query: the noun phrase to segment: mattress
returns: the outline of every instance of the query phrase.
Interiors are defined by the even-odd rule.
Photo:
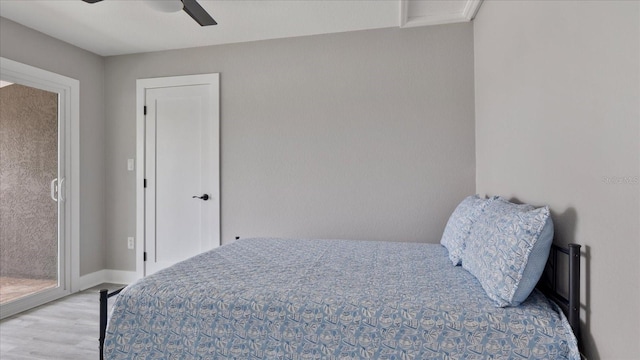
[[[576,340],[566,319],[558,307],[536,290],[518,307],[496,308],[474,277],[461,267],[451,265],[445,248],[438,244],[337,240],[243,239],[197,256],[140,280],[124,289],[117,298],[110,315],[105,342],[105,359],[440,359],[506,359],[523,358],[546,359],[579,359]]]

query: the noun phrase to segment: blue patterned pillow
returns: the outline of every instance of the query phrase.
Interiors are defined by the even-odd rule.
[[[487,205],[488,200],[480,198],[477,194],[466,198],[459,204],[451,215],[447,223],[441,239],[441,244],[446,247],[449,253],[449,257],[454,265],[460,265],[466,241],[469,236],[472,225],[480,215],[483,209]]]
[[[500,307],[516,306],[526,299],[535,286],[541,275],[547,260],[553,236],[553,225],[549,215],[549,207],[534,208],[530,205],[516,205],[500,197],[489,203],[480,217],[472,226],[462,257],[463,267],[477,278],[489,297]]]

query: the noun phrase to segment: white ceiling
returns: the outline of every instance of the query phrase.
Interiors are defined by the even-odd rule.
[[[79,0],[0,0],[0,16],[16,22],[100,55],[106,56],[261,40],[318,34],[401,26],[416,26],[467,21],[472,19],[482,0],[225,0],[199,0],[200,5],[208,11],[218,23],[218,26],[201,27],[184,12],[164,13],[151,8],[147,2],[156,0],[107,0],[94,4],[89,4]]]

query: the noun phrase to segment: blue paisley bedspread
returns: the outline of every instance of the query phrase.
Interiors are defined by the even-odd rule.
[[[496,308],[474,277],[461,267],[452,266],[445,248],[438,244],[429,244],[333,240],[244,239],[197,256],[131,284],[118,296],[111,313],[105,343],[105,359],[390,359],[571,359],[579,359],[576,341],[568,323],[558,307],[536,290],[518,307]]]

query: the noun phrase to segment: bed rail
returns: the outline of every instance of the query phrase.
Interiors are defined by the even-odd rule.
[[[554,301],[563,309],[579,345],[581,345],[580,332],[580,253],[581,245],[572,243],[564,247],[552,244],[545,272],[537,286],[546,296]],[[558,289],[559,270],[558,255],[563,254],[568,255],[568,277],[565,277],[568,285],[568,297],[565,297]]]
[[[119,294],[124,288],[124,287],[110,293],[105,289],[100,290],[100,318],[99,341],[99,346],[100,360],[104,360],[104,355],[103,350],[105,338],[107,324],[108,310],[108,299],[114,296]]]

